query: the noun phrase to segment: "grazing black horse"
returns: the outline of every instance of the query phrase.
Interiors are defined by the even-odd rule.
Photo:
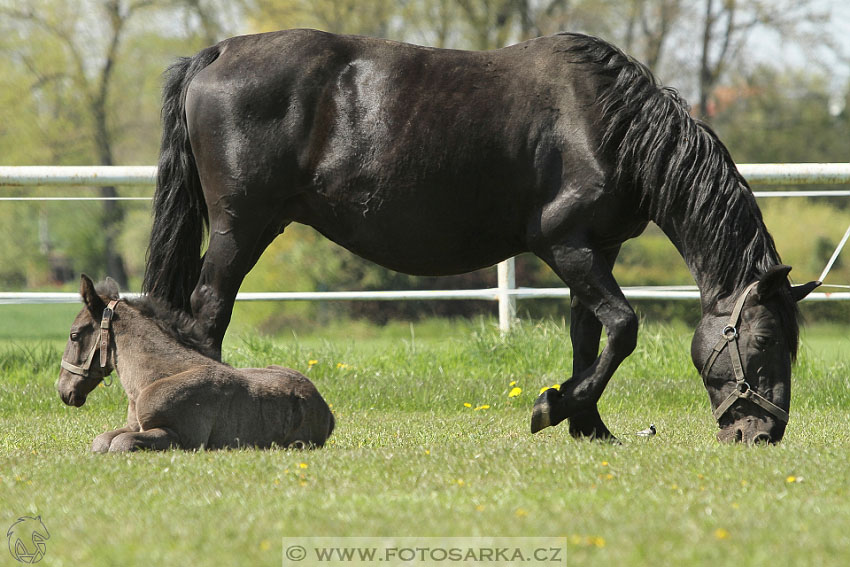
[[[427,275],[457,274],[481,268],[528,250],[543,259],[572,290],[571,336],[574,350],[573,377],[541,395],[534,406],[532,432],[568,419],[573,436],[613,438],[597,412],[597,403],[614,371],[635,348],[639,321],[611,273],[622,242],[640,234],[651,220],[659,225],[679,250],[700,288],[703,316],[693,339],[692,358],[702,374],[724,440],[780,441],[789,416],[791,363],[798,345],[797,304],[817,283],[792,288],[751,191],[723,145],[708,127],[692,119],[676,91],[660,87],[646,68],[599,38],[563,33],[488,52],[442,50],[362,37],[340,36],[307,29],[230,38],[171,66],[164,86],[163,131],[152,237],[143,289],[193,314],[212,336],[217,357],[240,283],[268,245],[292,222],[307,224],[358,255],[400,272]],[[199,252],[208,227],[210,244],[202,259]],[[599,354],[600,334],[604,325],[609,340]]]

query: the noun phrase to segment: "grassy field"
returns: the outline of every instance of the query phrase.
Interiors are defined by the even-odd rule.
[[[774,448],[718,445],[706,394],[689,358],[690,329],[645,325],[637,351],[614,378],[599,407],[623,446],[573,441],[564,426],[529,435],[530,408],[541,387],[562,381],[570,366],[570,351],[563,324],[527,323],[503,339],[491,322],[403,324],[380,329],[363,325],[339,326],[317,336],[269,339],[238,331],[226,343],[225,359],[237,366],[283,363],[307,373],[334,408],[338,426],[328,446],[318,451],[256,450],[90,455],[87,448],[96,434],[121,425],[127,405],[119,387],[99,388],[82,409],[64,407],[54,389],[62,343],[76,307],[43,318],[45,329],[16,333],[32,319],[29,307],[0,312],[0,531],[21,515],[41,516],[51,535],[43,565],[281,565],[283,536],[562,536],[568,539],[568,565],[845,565],[850,553],[850,361],[845,328],[811,328],[795,371],[791,422],[784,442]],[[648,440],[630,434],[655,423],[659,434]],[[15,563],[0,549],[0,566]]]

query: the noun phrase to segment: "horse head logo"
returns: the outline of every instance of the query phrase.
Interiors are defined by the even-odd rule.
[[[46,551],[46,541],[50,536],[48,531],[42,522],[40,516],[32,517],[25,516],[20,518],[8,529],[7,536],[10,553],[18,562],[29,564],[37,563],[43,558]]]

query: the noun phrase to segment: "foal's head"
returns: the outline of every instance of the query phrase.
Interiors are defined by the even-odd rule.
[[[85,403],[87,395],[107,376],[113,371],[114,357],[110,356],[110,345],[114,345],[111,326],[112,315],[111,302],[118,300],[119,292],[117,284],[109,277],[96,291],[92,280],[85,275],[81,275],[80,293],[85,306],[76,317],[70,329],[70,335],[63,354],[62,367],[57,384],[59,395],[66,404],[79,407]],[[102,348],[102,341],[105,336],[106,348]]]

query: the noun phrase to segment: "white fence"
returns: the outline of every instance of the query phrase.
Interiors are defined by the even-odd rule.
[[[305,292],[280,292],[238,293],[237,301],[360,300],[414,300],[459,299],[495,300],[499,303],[500,328],[507,330],[515,316],[517,299],[538,298],[569,298],[569,288],[517,288],[514,273],[514,261],[512,257],[498,265],[498,287],[485,289],[413,291]],[[55,186],[78,187],[105,186],[153,186],[157,169],[153,166],[0,166],[0,187],[21,186]],[[798,185],[809,184],[850,185],[850,163],[824,164],[740,164],[738,168],[752,186]],[[631,299],[699,299],[699,292],[695,286],[647,286],[624,288],[625,296]],[[0,304],[19,303],[74,303],[78,301],[77,293],[30,293],[0,292]],[[757,198],[788,197],[849,197],[850,190],[835,189],[810,191],[754,191]],[[104,200],[102,197],[18,197],[0,196],[0,201]],[[818,301],[850,299],[850,291],[812,293],[806,300]],[[821,277],[825,277],[850,235],[849,228],[834,252]],[[115,197],[114,200],[150,200],[150,197]],[[842,289],[848,286],[830,286]]]

